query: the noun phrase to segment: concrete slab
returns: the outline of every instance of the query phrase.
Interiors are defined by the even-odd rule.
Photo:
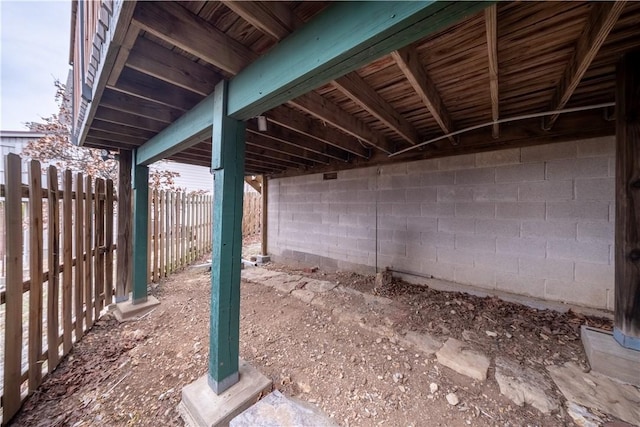
[[[256,261],[260,264],[262,264],[270,262],[270,256],[268,255],[257,255],[256,257]]]
[[[513,401],[517,405],[522,406],[526,403],[534,407],[545,414],[549,414],[559,408],[559,403],[553,395],[552,384],[542,375],[536,371],[504,357],[497,357],[495,361],[496,368],[495,373],[495,377],[500,389],[501,393]]]
[[[413,331],[407,331],[404,337],[401,338],[400,341],[405,346],[411,346],[428,355],[431,355],[435,353],[442,347],[442,343],[437,339],[429,334],[424,333],[420,333]]]
[[[568,362],[563,366],[551,366],[547,367],[552,379],[567,400],[589,408],[593,408],[618,418],[633,425],[640,425],[640,391],[633,386],[617,382],[603,375],[595,373],[586,373],[576,364]]]
[[[276,390],[236,417],[229,424],[230,427],[255,427],[253,426],[270,427],[308,426],[321,427],[332,427],[339,426],[316,407],[312,405],[294,398],[289,398]]]
[[[337,284],[332,282],[313,279],[308,279],[307,283],[306,283],[304,288],[315,293],[322,293],[327,292],[335,288],[336,288]]]
[[[459,373],[481,381],[486,380],[488,368],[490,364],[490,360],[486,355],[474,350],[465,348],[465,344],[462,342],[453,338],[449,338],[441,348],[436,352],[436,356],[439,363]]]
[[[161,303],[153,296],[148,296],[147,301],[143,303],[133,304],[131,300],[117,303],[113,313],[118,321],[121,322],[136,320],[148,313],[155,307]]]
[[[192,427],[202,427],[227,426],[232,419],[258,401],[260,397],[271,390],[271,380],[244,361],[240,358],[239,369],[239,382],[218,396],[208,385],[207,374],[182,389],[182,400],[178,406],[178,410],[186,425]]]
[[[310,304],[314,298],[316,294],[313,292],[308,290],[300,289],[296,289],[291,292],[292,297],[293,296],[301,300],[306,303]]]
[[[622,347],[613,337],[612,333],[600,329],[582,326],[581,331],[581,338],[592,370],[610,377],[625,383],[640,387],[640,351],[635,350]]]

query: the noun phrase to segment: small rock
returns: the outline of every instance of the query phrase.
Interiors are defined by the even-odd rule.
[[[430,383],[430,386],[429,386],[431,394],[433,394],[437,392],[439,388],[438,384],[434,383]]]
[[[405,393],[406,391],[406,387],[402,385],[399,385],[398,387],[401,392]]]
[[[302,392],[303,393],[310,393],[311,389],[310,385],[307,384],[302,382],[298,382],[297,384],[300,389]]]
[[[393,381],[396,383],[400,382],[403,378],[403,375],[404,374],[396,372],[398,373],[394,373],[392,377]]]
[[[455,393],[450,393],[446,395],[446,399],[449,404],[453,406],[454,406],[458,405],[459,401],[459,399]]]
[[[377,344],[379,344],[383,341],[382,340],[381,338],[377,338],[376,341]]]
[[[489,330],[485,331],[486,335],[488,335],[490,337],[497,337],[498,335],[497,333],[493,331],[487,331]]]
[[[510,339],[512,338],[512,334],[511,334],[507,332],[508,333],[505,333],[506,338]]]

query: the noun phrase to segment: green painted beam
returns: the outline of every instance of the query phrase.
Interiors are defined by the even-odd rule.
[[[136,164],[148,165],[156,161],[163,159],[186,149],[194,145],[211,136],[211,132],[213,121],[213,111],[214,97],[213,94],[207,97],[186,113],[162,131],[138,148],[138,152]]]
[[[143,165],[136,165],[133,169],[133,260],[132,291],[132,304],[147,302],[147,282],[149,267],[147,263],[148,231],[148,198],[149,170],[147,166]]]
[[[307,92],[394,51],[489,7],[490,2],[392,1],[370,1],[366,2],[336,2],[292,35],[286,38],[270,51],[243,70],[229,84],[228,115],[239,120],[246,120]]]
[[[219,394],[238,382],[239,333],[240,313],[240,287],[244,177],[245,137],[245,123],[231,118],[227,116],[227,81],[217,84],[214,95],[213,115],[214,119],[212,141],[212,164],[214,184],[213,237],[211,285],[210,336],[208,382],[215,393]]]

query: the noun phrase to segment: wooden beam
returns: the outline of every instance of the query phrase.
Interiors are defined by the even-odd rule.
[[[112,89],[175,108],[184,111],[188,110],[202,100],[202,95],[192,92],[165,82],[154,77],[133,69],[128,68],[122,71],[117,86],[110,86]]]
[[[214,96],[209,96],[202,101],[191,110],[177,120],[164,130],[148,141],[144,145],[139,148],[136,158],[137,164],[149,164],[179,152],[198,143],[204,139],[211,136],[213,121],[213,112]]]
[[[615,310],[614,337],[623,347],[640,350],[640,95],[640,51],[625,55],[618,66],[616,98],[616,206],[615,229]]]
[[[487,42],[489,69],[489,74],[492,116],[492,120],[497,121],[499,118],[499,96],[498,75],[497,26],[497,5],[495,4],[485,9],[485,21]],[[499,138],[499,124],[494,122],[492,129],[493,138]]]
[[[132,201],[131,194],[132,152],[129,150],[120,150],[118,162],[119,166],[118,197],[118,223],[117,240],[118,256],[116,259],[116,302],[121,302],[128,299],[128,295],[131,290],[132,267],[133,265],[132,260],[133,256],[132,251]]]
[[[355,72],[352,72],[335,80],[332,84],[336,87],[353,101],[397,133],[408,142],[413,145],[418,144],[420,141],[418,133],[415,128],[384,99],[374,90]]]
[[[331,126],[325,126],[319,121],[308,117],[296,110],[285,106],[279,106],[265,113],[269,121],[277,124],[281,126],[306,135],[325,143],[341,149],[363,158],[367,158],[370,156],[369,149],[365,148],[358,140],[338,130]]]
[[[453,131],[453,122],[449,114],[435,85],[420,62],[418,53],[414,47],[409,46],[391,53],[396,63],[444,133],[447,134]],[[454,142],[454,138],[452,136],[449,141]]]
[[[110,141],[112,141],[112,144],[117,142],[118,143],[126,144],[135,146],[139,146],[143,144],[147,139],[106,131],[92,128],[88,131],[90,132],[87,136],[87,138],[93,137],[94,138]]]
[[[133,20],[144,30],[159,38],[203,59],[224,71],[236,75],[258,56],[238,41],[227,35],[208,22],[177,3],[171,2],[140,2],[133,15]]]
[[[255,133],[247,132],[246,139],[247,144],[254,146],[260,147],[289,156],[288,158],[298,163],[307,161],[313,163],[313,162],[317,163],[328,164],[330,160],[329,158],[323,155],[312,152],[299,147],[277,139],[270,138],[260,133]],[[300,161],[292,159],[290,157],[296,157],[300,159]]]
[[[291,33],[294,28],[291,24],[287,25],[280,20],[278,15],[274,14],[269,9],[269,3],[238,1],[232,1],[224,0],[222,3],[253,26],[277,40],[281,40]],[[287,8],[290,13],[285,18],[285,22],[289,21],[291,23],[293,19],[293,13]]]
[[[284,143],[304,149],[331,158],[347,162],[349,159],[349,154],[345,151],[318,141],[303,134],[298,133],[286,128],[271,124],[266,132],[259,131],[257,124],[253,121],[247,122],[247,129],[248,133],[262,135],[268,138],[284,142]]]
[[[381,133],[374,131],[359,119],[349,114],[333,103],[312,91],[290,101],[289,104],[294,106],[319,119],[324,121],[361,140],[389,154],[394,151],[389,141]]]
[[[106,88],[100,102],[101,106],[105,106],[113,109],[166,123],[172,123],[184,113],[177,109],[151,101],[111,89]]]
[[[117,124],[110,122],[101,120],[96,118],[92,123],[91,129],[95,129],[131,137],[139,138],[143,140],[143,142],[153,137],[157,132],[150,131],[127,125]]]
[[[140,27],[131,22],[121,45],[118,49],[118,52],[114,64],[107,81],[107,86],[115,86],[118,80],[128,58],[131,50],[140,32]]]
[[[118,124],[137,127],[139,129],[148,130],[157,133],[164,129],[167,125],[166,123],[128,113],[103,106],[101,106],[96,110],[95,118],[103,121]]]
[[[245,165],[256,168],[266,171],[271,172],[275,172],[282,171],[287,168],[282,166],[272,164],[268,161],[260,160],[256,158],[249,157],[245,157]]]
[[[206,97],[213,92],[215,85],[222,79],[219,74],[207,67],[192,61],[184,56],[144,38],[139,38],[132,50],[126,66],[174,85],[197,93]]]
[[[277,151],[273,151],[257,145],[254,145],[247,141],[247,155],[254,158],[258,157],[263,160],[272,164],[280,166],[284,168],[307,168],[315,164],[306,160],[299,159]]]
[[[262,176],[261,183],[262,190],[261,193],[261,255],[265,256],[268,255],[268,244],[267,240],[268,234],[268,179],[266,176]]]
[[[132,276],[132,304],[147,302],[147,283],[149,268],[147,255],[148,245],[148,228],[149,220],[148,216],[149,196],[149,168],[145,165],[133,163],[134,170],[133,177],[133,217],[132,240],[133,247],[132,252],[133,267]]]
[[[604,43],[609,33],[613,28],[627,1],[616,1],[614,2],[595,2],[590,5],[592,9],[583,30],[576,43],[573,55],[566,67],[562,77],[555,90],[549,110],[554,111],[565,107],[601,47]],[[554,115],[548,117],[543,123],[543,128],[549,131],[560,115]]]
[[[262,193],[261,185],[262,181],[262,177],[260,176],[252,176],[254,177],[245,176],[245,182],[249,185],[260,194]]]

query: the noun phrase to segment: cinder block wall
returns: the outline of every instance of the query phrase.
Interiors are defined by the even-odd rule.
[[[600,308],[613,309],[613,277],[615,137],[593,139],[452,157],[338,172],[336,180],[323,180],[322,174],[270,180],[268,239],[269,251],[276,260],[369,272],[386,267],[490,289],[497,289],[530,296]]]

